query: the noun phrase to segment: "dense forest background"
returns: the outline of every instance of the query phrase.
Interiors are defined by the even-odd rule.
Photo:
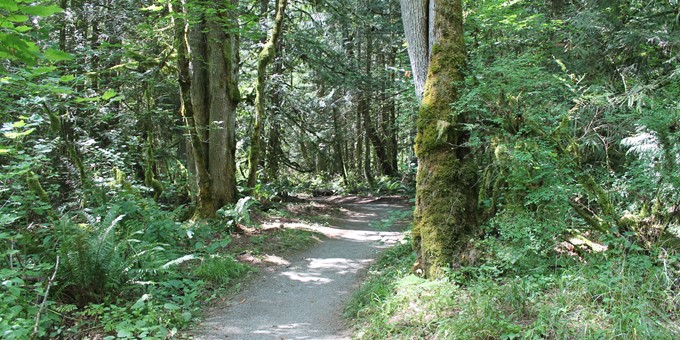
[[[418,259],[406,251],[391,260],[441,264],[443,271],[414,267],[419,273],[446,279],[447,294],[461,296],[465,287],[489,308],[475,314],[495,320],[464,328],[451,313],[435,314],[444,321],[423,326],[420,335],[462,329],[461,337],[615,335],[672,338],[678,334],[680,202],[680,6],[676,0],[652,1],[563,0],[464,1],[464,63],[435,63],[441,69],[456,68],[461,78],[449,83],[456,95],[437,98],[448,112],[434,120],[428,138],[415,136],[426,130],[405,41],[400,3],[396,0],[226,1],[0,0],[0,254],[0,334],[7,338],[79,337],[85,334],[170,337],[200,316],[201,301],[209,298],[213,288],[248,270],[223,251],[233,230],[247,219],[248,211],[269,208],[295,194],[384,194],[415,195],[432,173],[421,171],[415,186],[418,161],[413,144],[428,140],[437,145],[456,139],[453,149],[427,161],[434,170],[456,157],[467,171],[438,174],[444,183],[464,184],[470,190],[448,194],[450,204],[431,210],[440,215],[464,201],[465,229],[447,237],[447,224],[416,228]],[[582,306],[584,310],[549,308],[550,293]],[[361,307],[385,301],[387,292],[357,300]],[[384,336],[400,329],[389,325],[364,333]],[[556,293],[567,288],[579,293],[583,300]],[[514,309],[495,315],[499,301]],[[514,302],[483,297],[517,296]],[[444,10],[457,1],[435,1]],[[422,223],[422,201],[415,217]],[[433,56],[447,52],[435,46]]]

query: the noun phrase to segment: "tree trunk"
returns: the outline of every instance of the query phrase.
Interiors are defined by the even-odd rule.
[[[183,2],[183,20],[178,20],[178,62],[182,117],[189,134],[192,164],[188,165],[196,171],[196,208],[194,216],[198,218],[213,216],[217,209],[225,204],[236,202],[235,153],[235,110],[240,96],[237,85],[239,36],[233,29],[236,25],[237,15],[234,10],[238,4],[238,0],[232,0],[229,5],[219,1],[204,3],[211,9],[188,6]]]
[[[374,180],[371,170],[371,151],[369,139],[367,134],[363,134],[365,138],[364,143],[365,148],[364,152],[363,171],[364,177],[369,186],[373,186]]]
[[[450,266],[455,267],[474,262],[470,242],[478,233],[476,197],[477,167],[464,145],[468,136],[461,127],[465,117],[461,115],[452,116],[450,105],[458,97],[455,85],[463,79],[462,70],[466,57],[463,36],[462,0],[434,0],[433,36],[434,42],[423,98],[417,120],[416,152],[419,162],[417,177],[416,206],[413,231],[414,244],[423,273],[430,278],[444,274],[443,268]],[[418,55],[423,52],[410,52],[414,47],[423,46],[408,40],[410,55]],[[407,34],[407,38],[413,39],[414,34]],[[420,18],[421,26],[426,18]],[[402,10],[409,7],[402,6]]]
[[[396,114],[395,94],[391,93],[386,93],[387,97],[383,107],[383,123],[384,134],[386,138],[386,145],[388,161],[389,161],[394,172],[394,176],[398,176],[398,151]],[[393,47],[387,58],[386,63],[389,63],[384,66],[391,66],[396,64],[396,57],[397,49]],[[394,72],[390,72],[388,76],[388,87],[395,83],[395,76]]]
[[[400,0],[403,24],[408,47],[408,52],[411,64],[417,99],[422,100],[427,76],[431,49],[433,42],[430,35],[433,31],[431,26],[433,5],[436,0]]]
[[[259,161],[259,156],[261,145],[261,135],[262,127],[265,115],[264,109],[265,101],[265,78],[267,65],[274,59],[276,52],[276,44],[282,32],[282,26],[287,0],[277,0],[278,4],[275,22],[270,34],[269,40],[264,45],[258,57],[255,108],[255,123],[253,129],[253,134],[251,140],[251,146],[249,158],[249,172],[247,182],[248,189],[251,193],[256,184]]]
[[[368,99],[371,95],[371,89],[372,85],[368,81],[364,83],[364,88],[360,95],[359,99],[358,110],[362,113],[365,131],[367,136],[367,139],[373,147],[377,158],[380,171],[383,174],[391,177],[396,174],[387,156],[384,139],[378,132],[371,117]],[[365,59],[365,79],[372,80],[372,65],[373,43],[371,33],[366,35],[367,41]],[[367,180],[373,176],[366,176]]]
[[[362,132],[362,125],[361,112],[357,107],[357,111],[355,123],[355,134],[356,132],[355,138],[356,142],[354,146],[355,154],[354,152],[355,160],[355,173],[357,178],[360,178],[362,170],[363,164],[363,147],[364,149],[363,143],[364,135]]]
[[[342,129],[339,124],[338,119],[338,109],[334,104],[331,110],[332,110],[332,114],[334,133],[333,145],[335,157],[336,165],[342,176],[344,185],[349,187],[346,164],[345,165],[342,149],[343,149],[344,139]]]

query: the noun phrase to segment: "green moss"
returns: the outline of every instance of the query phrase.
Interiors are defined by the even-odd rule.
[[[417,189],[418,205],[413,233],[422,266],[428,276],[436,277],[443,273],[440,268],[467,264],[466,254],[467,245],[476,225],[476,166],[469,160],[461,161],[444,149],[443,151],[436,154],[430,154],[426,160],[421,160],[421,170],[418,175],[418,185]]]
[[[462,70],[466,57],[463,39],[461,1],[446,1],[438,6],[435,21],[436,30],[440,36],[433,49],[424,95],[417,121],[416,153],[419,160],[419,169],[417,177],[416,208],[413,231],[414,245],[419,257],[419,263],[424,274],[431,278],[443,274],[442,268],[452,266],[456,267],[474,261],[468,253],[470,240],[477,234],[477,167],[474,161],[466,157],[461,145],[465,143],[465,134],[461,127],[466,116],[454,114],[449,105],[457,99],[458,85],[463,79]]]

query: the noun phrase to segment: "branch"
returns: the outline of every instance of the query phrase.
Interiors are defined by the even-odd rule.
[[[56,277],[59,265],[59,255],[57,255],[56,260],[54,271],[48,282],[44,296],[43,300],[37,313],[35,317],[34,327],[33,332],[31,336],[32,339],[35,339],[38,335],[39,329],[38,331],[39,324],[41,317],[41,315],[45,308],[47,301],[50,289]]]
[[[608,229],[603,225],[600,218],[587,210],[583,205],[572,200],[569,200],[569,204],[582,219],[589,225],[594,229],[606,233]]]

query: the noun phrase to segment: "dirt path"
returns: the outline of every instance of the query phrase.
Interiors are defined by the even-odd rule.
[[[401,231],[409,221],[398,221],[385,230],[375,223],[389,217],[391,212],[409,209],[403,201],[391,199],[327,198],[322,200],[341,206],[340,212],[330,219],[327,226],[312,226],[299,223],[284,223],[284,227],[312,229],[328,236],[320,244],[287,260],[287,263],[270,272],[265,272],[245,291],[233,298],[226,307],[212,311],[210,316],[194,332],[196,339],[345,339],[351,336],[349,326],[344,324],[341,315],[343,308],[360,282],[360,276],[380,252],[402,238]]]

